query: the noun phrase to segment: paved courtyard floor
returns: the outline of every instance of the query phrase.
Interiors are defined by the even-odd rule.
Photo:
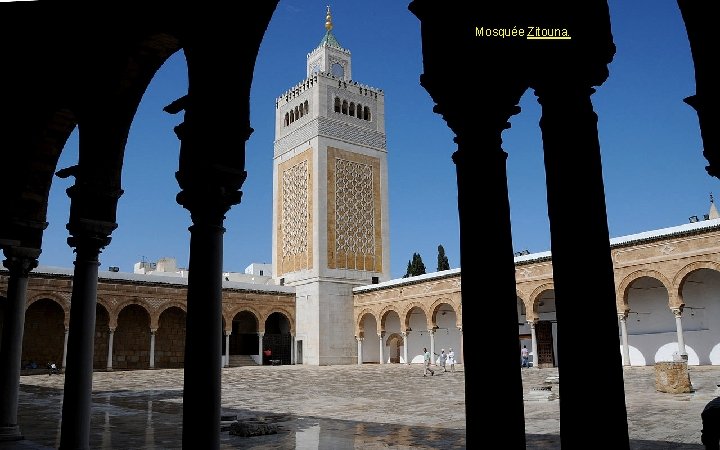
[[[260,420],[277,424],[279,433],[260,437],[240,437],[221,430],[221,448],[270,449],[465,449],[464,372],[461,364],[455,373],[437,371],[435,376],[423,377],[420,365],[369,364],[360,366],[260,366],[223,369],[222,414],[245,420]],[[180,449],[181,443],[183,370],[179,369],[99,372],[94,373],[91,442],[92,449]],[[695,392],[687,394],[670,394],[655,392],[654,367],[624,368],[631,449],[638,450],[682,449],[700,450],[701,411],[707,402],[719,395],[720,366],[690,366],[690,374]],[[50,449],[59,447],[62,394],[64,375],[21,376],[18,422],[25,439],[21,441],[0,443],[0,449]],[[547,378],[559,375],[557,369],[522,369],[528,449],[559,449],[559,400],[533,400],[533,387],[541,386]],[[438,392],[445,392],[445,399],[438,401]]]

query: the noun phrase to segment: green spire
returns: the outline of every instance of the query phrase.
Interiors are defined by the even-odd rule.
[[[342,47],[332,33],[333,24],[330,10],[330,6],[327,6],[326,21],[325,26],[326,32],[319,45],[319,47],[328,46],[337,48],[342,49]]]

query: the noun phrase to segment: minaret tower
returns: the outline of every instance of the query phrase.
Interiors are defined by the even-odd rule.
[[[387,160],[383,92],[352,80],[350,51],[342,47],[333,34],[332,17],[328,6],[325,25],[326,31],[318,46],[307,55],[307,77],[276,99],[276,125],[273,172],[273,275],[279,283],[297,287],[296,362],[314,365],[357,364],[357,344],[355,339],[352,288],[389,279],[389,246]]]

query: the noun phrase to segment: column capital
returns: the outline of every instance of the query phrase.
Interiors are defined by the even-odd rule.
[[[3,264],[9,271],[11,275],[16,276],[27,277],[30,271],[37,267],[38,263],[38,258],[41,252],[39,249],[19,247],[5,247],[4,252],[6,258],[3,262]]]
[[[355,336],[356,340],[359,342],[360,342],[364,341],[364,337]]]
[[[681,317],[683,312],[683,306],[679,306],[681,307],[675,307],[671,308],[671,310],[676,319]]]

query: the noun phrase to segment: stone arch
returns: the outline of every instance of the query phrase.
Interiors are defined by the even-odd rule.
[[[261,323],[265,324],[264,323],[264,319],[261,321],[262,315],[256,308],[246,305],[241,305],[222,313],[225,320],[225,332],[232,332],[232,322],[235,316],[240,313],[246,311],[253,315],[256,321],[256,326],[259,331],[264,331],[264,324],[263,326],[263,330],[261,330]]]
[[[109,318],[109,322],[108,326],[113,329],[117,326],[116,319],[113,326],[114,307],[109,300],[102,296],[97,296],[97,304],[98,304],[104,307],[107,314]]]
[[[403,336],[399,333],[392,333],[389,336],[388,335],[383,343],[385,347],[389,347],[387,354],[388,355],[387,359],[389,363],[395,364],[399,364],[401,361],[400,348],[405,345],[405,340]],[[392,353],[394,350],[395,354]]]
[[[628,296],[628,292],[631,284],[641,278],[646,277],[654,279],[660,282],[665,288],[668,294],[670,308],[675,302],[671,283],[663,274],[658,271],[650,269],[642,269],[633,272],[624,277],[617,287],[616,293],[618,294],[616,299],[618,312],[624,312],[629,311]]]
[[[159,319],[163,312],[170,308],[175,307],[181,309],[187,315],[187,307],[186,303],[178,301],[170,301],[172,302],[165,303],[159,307],[150,314],[150,322],[151,330],[159,330]]]
[[[530,314],[528,314],[528,311],[532,312],[532,303],[529,308],[528,305],[528,298],[530,297],[525,297],[521,291],[520,290],[516,290],[516,301],[519,300],[520,304],[525,312],[526,318],[528,320],[530,320]]]
[[[450,305],[458,317],[459,319],[458,306],[454,301],[449,298],[442,297],[435,300],[430,306],[431,315],[429,317],[432,324],[433,328],[437,328],[437,324],[436,317],[438,312],[441,305],[446,304]]]
[[[672,295],[670,296],[671,300],[675,300],[674,304],[669,305],[672,308],[682,308],[684,305],[684,300],[682,296],[682,291],[687,278],[694,272],[701,269],[706,269],[715,271],[720,273],[720,264],[712,261],[695,261],[688,264],[680,269],[673,278],[672,283]]]
[[[122,301],[118,303],[112,311],[108,311],[110,315],[110,326],[113,330],[117,328],[118,319],[119,315],[124,308],[131,305],[137,305],[145,310],[149,317],[149,324],[152,325],[153,311],[147,308],[147,303],[138,297],[133,297]]]
[[[402,317],[399,312],[395,305],[387,305],[380,311],[379,315],[379,328],[378,332],[383,333],[385,332],[385,324],[387,316],[390,312],[395,312],[398,316],[401,322],[402,327]]]
[[[364,330],[361,326],[364,320],[367,315],[371,316],[375,319],[377,323],[379,323],[378,316],[376,313],[369,308],[365,308],[356,316],[355,327],[355,336],[359,338],[364,338]]]
[[[532,320],[533,322],[539,318],[538,307],[539,300],[542,294],[546,291],[550,290],[554,290],[554,282],[548,282],[540,285],[535,288],[529,296],[529,300],[532,307],[526,310],[527,314],[526,317],[528,321]],[[525,307],[527,308],[527,302]]]
[[[28,298],[26,306],[26,310],[34,303],[38,301],[43,299],[47,299],[53,301],[58,304],[63,311],[64,319],[64,326],[67,331],[69,326],[70,312],[70,302],[65,300],[63,297],[57,294],[45,292],[36,294]]]
[[[265,322],[272,314],[277,313],[283,315],[289,323],[290,329],[290,334],[295,335],[295,320],[294,316],[288,311],[284,308],[280,307],[274,307],[261,317],[261,322],[262,329],[258,331],[265,332]]]
[[[428,330],[432,329],[431,318],[431,314],[427,310],[426,306],[422,302],[413,301],[405,306],[402,312],[401,318],[404,329],[403,331],[407,331],[411,329],[410,324],[410,311],[414,308],[418,308],[422,310],[426,317],[427,328]]]

